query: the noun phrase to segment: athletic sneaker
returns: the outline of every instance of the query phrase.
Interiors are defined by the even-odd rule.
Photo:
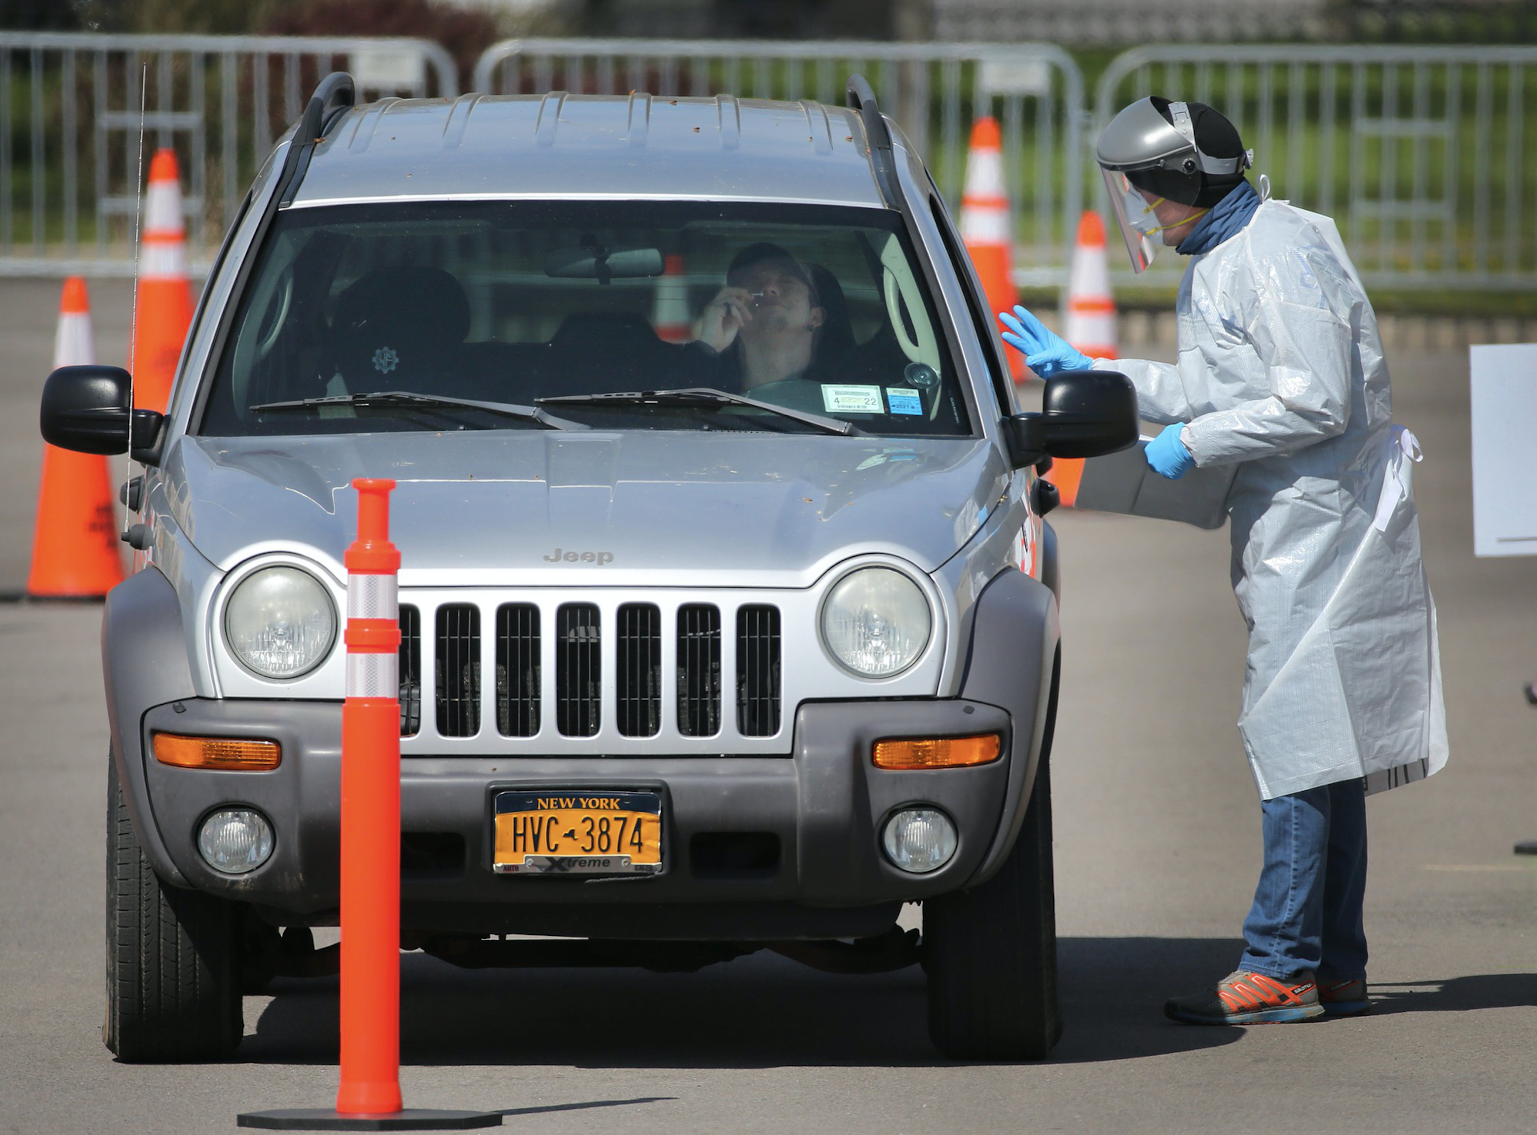
[[[1326,980],[1318,983],[1318,998],[1326,1016],[1353,1016],[1368,1012],[1372,1006],[1367,995],[1367,984],[1364,978],[1343,980]]]
[[[1305,1021],[1321,1016],[1325,1011],[1319,1000],[1318,989],[1311,974],[1303,974],[1284,982],[1260,973],[1239,970],[1223,979],[1216,987],[1191,996],[1166,1001],[1165,1014],[1172,1020],[1194,1024],[1223,1025],[1240,1025]]]

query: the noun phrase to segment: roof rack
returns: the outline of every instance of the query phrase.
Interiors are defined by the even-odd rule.
[[[891,135],[871,86],[862,74],[854,73],[848,78],[846,86],[846,105],[860,116],[864,129],[878,188],[889,206],[902,209],[903,197],[897,183]]]
[[[308,101],[297,125],[280,175],[279,186],[274,198],[279,208],[291,204],[306,170],[315,145],[325,136],[326,129],[337,111],[352,107],[356,102],[356,90],[353,77],[348,72],[332,72],[323,78]]]

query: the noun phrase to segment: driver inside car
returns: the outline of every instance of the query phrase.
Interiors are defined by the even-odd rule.
[[[825,269],[800,262],[781,246],[759,241],[739,251],[727,269],[726,283],[702,311],[696,342],[709,348],[718,358],[721,369],[718,386],[748,394],[761,385],[797,379],[817,379],[827,371],[827,361],[843,355],[853,344],[844,298],[835,278]]]

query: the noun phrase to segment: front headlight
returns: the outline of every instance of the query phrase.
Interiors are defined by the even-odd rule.
[[[329,653],[335,641],[337,619],[330,595],[315,577],[297,567],[275,566],[259,569],[240,582],[227,602],[224,617],[225,640],[240,663],[262,677],[283,679],[297,677],[319,665]]]
[[[918,659],[928,642],[933,622],[928,602],[920,588],[903,573],[887,567],[868,567],[850,573],[833,587],[822,606],[821,633],[827,649],[838,662],[858,676],[885,677],[903,672]]]

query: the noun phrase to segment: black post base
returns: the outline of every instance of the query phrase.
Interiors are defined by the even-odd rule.
[[[280,1109],[239,1114],[237,1118],[237,1126],[276,1130],[375,1131],[460,1130],[501,1126],[503,1119],[502,1113],[430,1109],[404,1109],[398,1112],[366,1114],[343,1114],[331,1109]]]
[[[1530,840],[1514,844],[1514,854],[1537,855],[1537,840]]]

